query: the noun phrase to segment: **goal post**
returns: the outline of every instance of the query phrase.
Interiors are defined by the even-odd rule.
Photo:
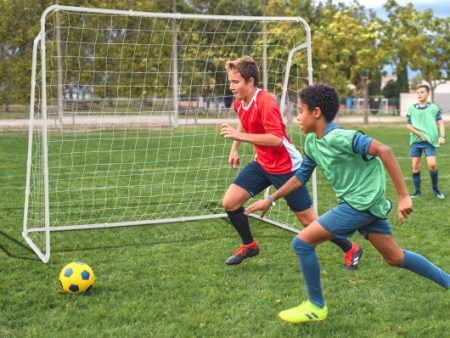
[[[267,65],[264,87],[277,97],[289,136],[295,145],[301,149],[303,137],[299,128],[293,124],[298,90],[312,82],[311,47],[310,28],[301,17],[252,17],[139,12],[53,5],[46,9],[41,18],[41,30],[33,44],[29,141],[23,229],[23,236],[42,261],[47,262],[50,256],[50,236],[53,231],[89,229],[187,221],[226,217],[221,202],[224,192],[237,174],[227,163],[231,142],[219,136],[222,122],[237,124],[238,119],[231,106],[233,98],[227,84],[225,61],[245,55],[253,57],[260,66]],[[265,217],[265,221],[290,231],[297,232],[295,217],[285,203],[278,203]],[[252,144],[241,144],[239,151],[243,166],[254,157]],[[316,185],[314,176],[311,184],[314,205],[317,209]]]

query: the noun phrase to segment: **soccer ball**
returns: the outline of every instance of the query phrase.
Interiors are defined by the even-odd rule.
[[[83,293],[90,290],[96,278],[93,271],[90,266],[85,263],[81,262],[73,262],[66,265],[61,271],[59,275],[59,279],[61,287],[64,292],[71,293]]]

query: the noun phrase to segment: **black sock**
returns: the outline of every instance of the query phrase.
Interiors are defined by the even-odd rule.
[[[438,171],[437,169],[434,171],[429,171],[431,177],[432,183],[432,185],[433,191],[437,192],[438,190]]]
[[[421,186],[420,188],[421,183],[421,179],[420,172],[416,173],[413,173],[412,176],[413,182],[415,187],[416,193],[420,193],[421,191]]]
[[[238,209],[233,211],[226,211],[232,224],[235,228],[242,240],[243,244],[249,244],[253,242],[254,240],[250,231],[249,223],[248,218],[244,213],[244,209],[242,206]]]
[[[352,249],[352,242],[347,239],[341,238],[334,238],[330,240],[332,242],[341,248],[345,253]]]

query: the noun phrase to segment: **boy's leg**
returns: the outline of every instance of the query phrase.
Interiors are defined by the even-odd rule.
[[[284,320],[293,323],[297,323],[322,320],[326,319],[328,311],[323,298],[320,280],[320,267],[315,250],[315,246],[329,239],[333,238],[333,235],[326,231],[316,220],[298,234],[293,241],[293,246],[299,261],[302,272],[308,292],[308,301],[296,307],[280,312],[279,317]]]
[[[334,236],[319,224],[318,221],[314,221],[297,235],[293,242],[296,253],[299,259],[304,277],[308,290],[308,297],[311,302],[316,305],[322,307],[325,305],[322,295],[320,284],[320,269],[318,260],[315,251],[315,246],[316,246],[323,242],[334,238]]]
[[[308,190],[306,186],[303,186],[284,197],[288,205],[294,213],[301,224],[305,227],[307,226],[317,219],[317,215],[312,206],[312,204]],[[357,243],[354,243],[345,238],[334,238],[329,240],[341,248],[344,253],[344,268],[347,270],[353,270],[357,268],[360,259],[362,255],[362,250]],[[277,188],[284,184],[292,175],[270,175],[271,183]]]
[[[432,263],[422,256],[416,253],[401,249],[396,242],[392,235],[388,235],[376,233],[369,233],[368,238],[369,240],[381,254],[386,262],[390,265],[405,268],[435,282],[448,290],[450,287],[450,275]]]
[[[329,240],[336,245],[341,248],[344,253],[344,268],[347,270],[355,270],[358,266],[363,251],[360,246],[356,243],[349,240],[345,238],[333,238]],[[295,212],[296,217],[300,222],[305,227],[317,218],[317,215],[313,209],[309,207],[309,209],[302,211]]]
[[[443,193],[439,191],[438,186],[438,171],[437,167],[436,158],[435,156],[427,156],[427,162],[430,175],[432,183],[432,188],[437,198],[441,199],[445,198],[445,197]]]
[[[420,196],[421,194],[421,185],[420,166],[420,157],[412,157],[412,178],[415,189],[415,193],[410,197],[412,198],[416,198]]]
[[[226,259],[225,264],[230,265],[236,265],[241,263],[244,259],[256,256],[259,254],[259,248],[257,244],[254,240],[250,230],[248,217],[244,213],[244,209],[242,205],[250,198],[250,194],[244,189],[233,183],[228,189],[224,196],[223,203],[225,209],[232,224],[241,238],[243,244],[229,257]]]
[[[251,196],[246,190],[237,185],[233,183],[228,188],[223,199],[223,204],[224,208],[227,213],[232,224],[235,228],[242,240],[243,244],[249,244],[253,242],[253,237],[252,237],[249,225],[248,216],[245,215],[243,205]]]
[[[243,168],[233,183],[227,190],[223,199],[223,204],[224,208],[227,213],[232,224],[235,228],[241,238],[243,244],[224,262],[228,265],[235,265],[241,263],[244,259],[255,256],[259,254],[259,248],[251,233],[248,218],[244,213],[243,204],[249,199],[271,184],[265,178],[261,166],[254,161]]]
[[[304,314],[314,306],[318,309],[324,304],[320,284],[320,270],[317,258],[315,252],[315,246],[325,241],[336,237],[345,238],[350,236],[361,227],[371,224],[376,217],[367,212],[361,212],[356,210],[346,203],[342,203],[321,216],[298,234],[297,238],[294,241],[294,247],[297,254],[308,290],[309,301],[297,307],[282,312],[278,315],[283,319],[290,322],[303,322],[311,320],[321,320],[319,319],[312,319]],[[326,318],[326,307],[324,305],[322,314],[318,317]]]
[[[297,218],[301,224],[305,227],[306,227],[310,224],[317,219],[317,215],[312,207],[306,210],[294,212]],[[345,252],[349,252],[352,248],[352,242],[345,238],[333,238],[329,240],[338,246]]]

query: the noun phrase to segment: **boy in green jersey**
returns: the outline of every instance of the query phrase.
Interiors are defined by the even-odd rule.
[[[414,104],[408,109],[407,116],[407,128],[410,132],[410,156],[412,159],[412,177],[416,192],[410,198],[415,198],[420,197],[421,193],[420,163],[422,152],[424,152],[427,159],[427,163],[431,178],[433,191],[438,199],[445,199],[444,195],[438,188],[438,172],[436,158],[436,149],[445,143],[445,128],[438,105],[428,101],[428,97],[430,93],[429,87],[424,84],[419,84],[416,89],[418,103]],[[439,132],[437,127],[439,125]]]
[[[421,255],[400,248],[394,238],[386,217],[392,205],[385,197],[386,183],[385,168],[392,180],[399,198],[397,213],[401,223],[412,211],[412,203],[400,168],[390,148],[374,139],[354,130],[345,130],[332,123],[338,111],[339,105],[338,97],[334,88],[324,85],[316,85],[305,88],[300,94],[299,113],[297,119],[307,136],[305,143],[305,155],[301,166],[293,177],[268,198],[255,202],[246,208],[246,214],[260,210],[262,218],[275,201],[306,183],[316,166],[321,168],[334,189],[339,205],[321,216],[298,234],[293,241],[293,246],[298,257],[308,292],[308,300],[298,306],[279,313],[280,318],[291,323],[300,323],[327,319],[328,311],[322,295],[319,264],[315,251],[317,245],[334,238],[347,238],[357,230],[371,242],[389,265],[405,268],[429,279],[449,290],[450,286],[450,275],[436,266]]]

